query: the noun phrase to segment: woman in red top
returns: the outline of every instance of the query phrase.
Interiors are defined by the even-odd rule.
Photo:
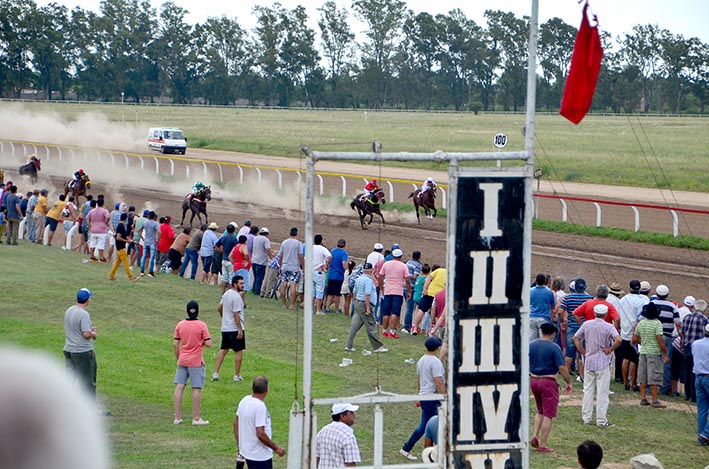
[[[247,245],[247,236],[241,235],[238,239],[238,244],[234,247],[229,255],[229,260],[233,263],[234,269],[234,275],[240,275],[244,280],[244,292],[249,291],[250,289],[250,277],[249,273],[251,266],[251,260]]]
[[[160,234],[157,246],[157,251],[156,264],[161,267],[165,261],[168,260],[168,254],[171,246],[175,239],[174,230],[170,224],[171,220],[170,216],[160,217]]]

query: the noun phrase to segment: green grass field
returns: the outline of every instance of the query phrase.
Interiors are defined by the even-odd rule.
[[[99,364],[98,391],[101,400],[114,415],[107,419],[117,468],[233,467],[234,447],[231,425],[238,401],[249,392],[249,382],[258,374],[266,374],[272,383],[267,401],[273,421],[275,441],[287,445],[288,412],[301,390],[302,317],[282,310],[276,301],[247,297],[247,342],[243,371],[246,381],[238,384],[229,379],[232,369],[231,354],[224,363],[221,382],[209,382],[204,390],[202,415],[212,423],[200,428],[172,425],[172,398],[175,363],[171,345],[174,326],[184,315],[185,302],[195,298],[201,304],[201,319],[206,321],[214,338],[219,338],[218,293],[217,289],[167,275],[130,284],[120,271],[116,283],[107,282],[108,265],[95,263],[83,264],[80,255],[21,242],[19,247],[0,246],[5,292],[0,310],[0,342],[42,350],[60,359],[63,345],[63,313],[74,301],[76,289],[86,286],[95,292],[89,310],[100,335],[95,345]],[[615,385],[608,418],[619,426],[604,430],[580,424],[580,388],[576,384],[572,400],[561,407],[549,444],[558,451],[552,455],[531,454],[532,468],[575,467],[575,445],[589,437],[604,445],[607,463],[625,463],[638,452],[654,452],[667,467],[703,467],[709,459],[707,448],[696,447],[696,410],[685,405],[683,400],[671,399],[677,408],[660,411],[637,406],[637,394],[629,396]],[[314,397],[346,396],[370,392],[377,383],[387,392],[415,393],[416,379],[415,366],[404,363],[407,358],[417,358],[423,353],[422,338],[402,337],[387,354],[363,357],[359,352],[368,345],[363,331],[357,336],[352,367],[340,368],[349,320],[336,314],[314,317]],[[403,463],[397,452],[420,417],[414,405],[385,406],[385,463]],[[365,405],[358,414],[355,430],[365,462],[371,462],[373,409]],[[213,368],[217,345],[204,354],[209,374]],[[329,419],[324,408],[318,411],[321,425]],[[276,467],[285,467],[285,459],[276,460]],[[182,412],[189,416],[189,403],[185,402]]]
[[[300,144],[308,144],[313,150],[332,151],[367,151],[374,140],[382,141],[384,152],[410,151],[429,152],[438,150],[474,152],[493,151],[492,140],[495,133],[504,132],[509,138],[508,150],[521,150],[524,146],[523,128],[526,116],[519,114],[483,114],[406,112],[278,110],[262,109],[79,104],[57,103],[24,103],[25,109],[38,114],[53,112],[72,122],[85,112],[103,113],[110,120],[139,128],[138,135],[144,135],[151,126],[177,126],[185,131],[192,147],[296,157]],[[544,169],[547,179],[644,187],[661,187],[676,190],[707,191],[709,186],[709,163],[707,159],[709,144],[709,117],[589,116],[577,127],[558,115],[538,114],[536,118],[536,166]],[[440,168],[435,163],[420,163],[421,167]],[[15,103],[0,102],[0,110]]]

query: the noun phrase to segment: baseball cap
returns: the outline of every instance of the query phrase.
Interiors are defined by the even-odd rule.
[[[269,234],[270,232],[268,228],[266,227],[262,227],[259,232],[261,234]]]
[[[146,210],[143,211],[143,217],[148,217],[148,216],[150,212],[150,211],[146,209]]]
[[[593,309],[595,314],[601,316],[605,316],[608,312],[608,308],[606,305],[602,304],[596,304]]]
[[[583,278],[579,278],[575,280],[575,284],[574,286],[575,290],[577,293],[581,293],[585,292],[586,288],[586,282]]]
[[[115,206],[115,210],[119,210],[120,204],[121,203],[116,203]]]
[[[640,290],[645,292],[649,292],[651,289],[651,284],[647,281],[641,281],[640,284]]]
[[[363,266],[363,270],[371,270],[373,267],[371,263],[364,263]]]
[[[359,409],[359,406],[348,403],[337,403],[332,405],[332,410],[331,415],[336,415],[341,414],[348,411],[355,412]]]
[[[662,296],[667,296],[669,293],[669,288],[665,285],[658,285],[656,289],[656,291],[657,295]]]
[[[379,251],[384,249],[384,246],[380,243],[375,243],[373,248],[375,251]]]
[[[629,284],[629,288],[632,290],[640,290],[641,288],[641,282],[638,280],[631,280]]]
[[[239,226],[237,222],[232,221],[228,224],[235,227],[233,228],[238,228]]]
[[[392,255],[395,258],[399,258],[403,256],[403,254],[402,250],[397,248],[393,250]]]
[[[186,306],[186,311],[189,317],[195,317],[199,312],[199,305],[197,301],[191,300],[193,301],[188,302]]]
[[[428,351],[434,351],[436,350],[442,346],[442,341],[440,338],[436,337],[430,337],[425,341],[424,345]]]
[[[85,303],[88,299],[92,297],[92,292],[86,288],[81,288],[77,293],[77,301],[80,303]]]
[[[694,306],[696,302],[696,298],[690,295],[691,296],[686,296],[683,303],[687,306]]]
[[[400,245],[398,243],[394,243],[393,245],[392,243],[392,251],[397,250],[395,249],[400,249]]]

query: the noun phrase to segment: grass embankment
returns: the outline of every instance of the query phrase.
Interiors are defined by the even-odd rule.
[[[199,428],[172,425],[172,398],[175,363],[171,345],[175,323],[184,317],[184,305],[193,298],[201,303],[201,318],[206,321],[217,345],[205,353],[207,369],[211,374],[219,341],[218,293],[217,289],[167,275],[130,284],[120,271],[116,282],[107,282],[108,265],[95,263],[83,264],[79,255],[20,242],[19,248],[0,245],[5,291],[0,317],[0,341],[42,350],[60,359],[63,345],[63,312],[72,304],[77,288],[88,287],[95,293],[89,308],[100,335],[95,345],[99,364],[98,391],[101,399],[114,415],[107,419],[117,468],[174,467],[232,467],[234,452],[231,424],[238,401],[249,392],[249,382],[258,374],[268,375],[272,386],[267,401],[273,421],[274,439],[283,445],[287,444],[288,416],[300,379],[301,362],[302,318],[282,309],[276,301],[248,297],[247,320],[247,343],[243,371],[246,381],[238,384],[230,380],[232,369],[231,354],[222,368],[222,381],[207,383],[203,396],[203,415],[212,424]],[[607,463],[625,463],[637,452],[654,452],[667,467],[703,467],[709,459],[708,449],[696,447],[696,408],[685,405],[683,400],[671,399],[676,408],[661,410],[638,407],[636,394],[630,396],[614,384],[609,417],[618,427],[604,430],[580,424],[580,386],[575,386],[573,398],[560,408],[550,443],[558,452],[549,456],[532,453],[531,468],[576,467],[575,445],[589,437],[603,444]],[[355,395],[371,391],[378,382],[386,392],[415,393],[415,366],[404,363],[405,358],[418,358],[423,350],[421,337],[403,337],[398,341],[388,341],[390,353],[363,357],[360,350],[370,347],[362,330],[356,340],[353,366],[340,368],[349,319],[338,315],[314,316],[314,397]],[[419,410],[410,405],[385,406],[385,462],[401,462],[398,449],[419,420]],[[373,413],[369,405],[359,411],[355,428],[365,462],[371,462]],[[327,409],[319,409],[320,426],[329,420]],[[182,412],[189,416],[189,404],[186,398]],[[285,467],[285,459],[276,460],[276,467]]]
[[[299,156],[299,144],[308,144],[312,150],[331,151],[368,151],[373,140],[381,141],[384,152],[432,152],[438,150],[453,152],[472,152],[493,151],[492,140],[495,133],[504,132],[510,137],[506,150],[515,151],[524,149],[524,138],[521,131],[525,123],[524,114],[489,114],[353,111],[323,111],[161,106],[52,103],[24,103],[25,108],[37,113],[55,112],[74,121],[83,113],[94,112],[105,114],[111,121],[140,128],[142,135],[153,126],[177,126],[185,130],[192,147],[291,157]],[[709,146],[709,119],[696,117],[587,116],[579,126],[574,126],[558,115],[538,114],[536,118],[536,166],[544,169],[545,177],[554,180],[645,187],[656,187],[705,192],[709,186],[709,166],[706,162],[706,150]],[[424,162],[399,164],[409,167],[445,169],[445,165]]]

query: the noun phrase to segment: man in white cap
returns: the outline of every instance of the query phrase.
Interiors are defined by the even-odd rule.
[[[658,320],[662,323],[663,331],[663,337],[670,360],[670,362],[664,364],[663,375],[663,384],[660,388],[660,393],[664,395],[679,395],[677,392],[677,380],[672,380],[671,365],[673,349],[672,343],[674,331],[679,329],[681,322],[678,309],[674,304],[668,300],[669,288],[665,285],[658,285],[656,289],[657,298],[650,301],[656,304],[659,313]]]
[[[607,413],[609,402],[610,380],[610,366],[614,350],[621,345],[621,337],[614,326],[605,321],[605,317],[608,313],[608,306],[604,304],[596,304],[594,307],[595,319],[585,321],[574,335],[573,339],[576,349],[584,358],[585,365],[584,390],[582,405],[582,416],[585,425],[592,425],[593,406],[594,394],[596,398],[596,425],[600,427],[611,427],[616,426],[607,420]]]
[[[273,256],[271,249],[270,234],[268,227],[261,227],[258,236],[253,240],[252,261],[252,268],[254,276],[254,284],[253,282],[252,292],[257,295],[261,294],[261,289],[265,275],[267,265]]]
[[[368,255],[365,262],[370,264],[374,266],[380,261],[384,260],[384,256],[382,253],[384,246],[380,243],[375,243],[373,247],[373,251],[370,253]]]
[[[355,413],[360,407],[349,403],[337,403],[332,406],[331,415],[333,422],[322,428],[316,437],[316,457],[318,469],[330,469],[355,466],[361,461],[357,440],[351,427],[355,421]]]
[[[383,331],[382,335],[386,337],[398,339],[397,330],[404,298],[404,291],[406,291],[407,296],[411,296],[411,287],[408,268],[402,261],[403,251],[397,248],[392,251],[393,259],[388,261],[384,262],[378,272],[379,276],[378,282],[380,291],[384,290],[384,294],[381,304],[382,325]]]

